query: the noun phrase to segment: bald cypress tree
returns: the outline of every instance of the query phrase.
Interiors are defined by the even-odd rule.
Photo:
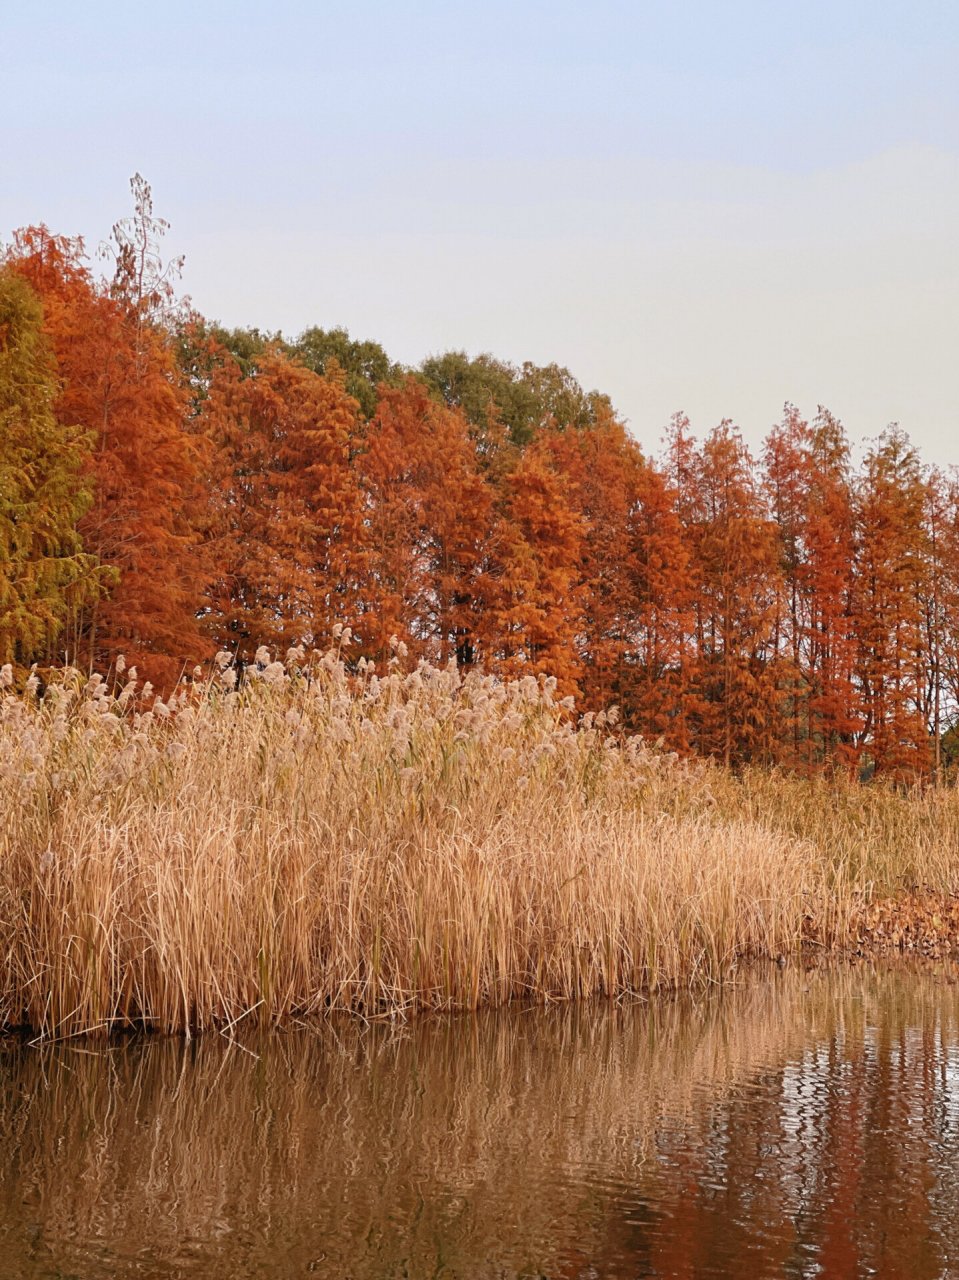
[[[25,280],[10,269],[0,268],[0,662],[27,662],[52,656],[56,638],[69,615],[100,592],[100,575],[96,557],[83,551],[76,524],[90,505],[92,494],[87,466],[91,443],[86,433],[57,421],[53,408],[58,389],[56,369],[44,338],[42,305]]]

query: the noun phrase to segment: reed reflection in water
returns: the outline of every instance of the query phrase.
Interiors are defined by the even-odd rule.
[[[711,996],[620,1007],[600,1003],[423,1020],[408,1026],[339,1027],[266,1036],[237,1046],[214,1034],[192,1041],[135,1038],[107,1049],[79,1044],[0,1048],[0,1276],[389,1277],[859,1276],[926,1278],[959,1273],[959,997],[954,971],[918,972],[888,967],[784,972]]]

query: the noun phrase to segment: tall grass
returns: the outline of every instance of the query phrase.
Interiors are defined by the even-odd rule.
[[[912,797],[759,775],[735,778],[713,767],[664,756],[618,731],[615,712],[576,719],[550,680],[501,681],[427,666],[377,676],[364,662],[348,671],[343,655],[347,632],[324,654],[291,650],[285,664],[262,659],[237,690],[234,670],[184,684],[164,703],[120,669],[108,681],[64,671],[44,694],[0,692],[0,1022],[59,1036],[140,1024],[171,1032],[243,1022],[279,1023],[329,1010],[352,1010],[366,1016],[582,996],[722,979],[743,956],[788,953],[810,929],[827,944],[843,935],[858,895],[908,879],[951,888],[959,870],[959,803],[953,792]]]

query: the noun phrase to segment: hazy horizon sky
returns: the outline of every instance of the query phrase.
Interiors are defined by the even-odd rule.
[[[187,255],[182,287],[209,318],[295,334],[307,325],[344,326],[357,338],[373,338],[404,364],[450,348],[567,365],[585,386],[606,391],[645,448],[654,452],[671,413],[685,409],[699,432],[732,417],[754,447],[790,400],[811,416],[821,402],[842,417],[856,442],[899,420],[928,461],[959,464],[959,416],[954,399],[959,306],[959,7],[953,1],[767,3],[454,3],[203,3],[132,7],[55,3],[5,10],[0,21],[0,101],[4,115],[0,237],[31,221],[86,238],[91,250],[130,209],[128,180],[137,169],[153,184],[156,212],[172,223],[165,250]]]

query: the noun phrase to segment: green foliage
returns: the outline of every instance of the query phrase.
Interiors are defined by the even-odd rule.
[[[451,406],[460,408],[476,431],[482,435],[492,421],[499,421],[506,429],[510,440],[517,445],[527,444],[532,438],[538,424],[536,403],[532,391],[520,381],[516,368],[485,353],[471,360],[464,351],[452,351],[426,359],[418,371],[431,390]]]
[[[265,332],[256,327],[227,329],[219,325],[215,324],[209,327],[209,336],[231,353],[246,377],[255,370],[258,362],[267,351],[279,349],[289,352],[290,347],[279,332],[272,334]]]
[[[196,407],[206,398],[213,365],[222,359],[223,350],[232,356],[245,378],[257,370],[267,354],[279,352],[320,375],[336,377],[358,403],[363,417],[369,419],[375,412],[380,384],[397,385],[405,373],[402,367],[391,360],[381,345],[373,341],[353,340],[345,328],[322,329],[316,326],[307,329],[294,341],[286,340],[280,332],[272,333],[255,328],[228,328],[208,322],[194,314],[177,329],[177,363],[190,388]]]
[[[569,370],[556,364],[540,367],[526,361],[520,368],[484,353],[471,360],[464,352],[451,351],[425,360],[418,371],[430,388],[449,405],[461,408],[474,429],[482,435],[494,420],[505,427],[510,441],[519,447],[528,444],[544,424],[551,422],[560,429],[585,429],[612,412],[608,398],[597,392],[586,393]]]
[[[586,392],[567,368],[553,363],[546,366],[536,366],[529,362],[524,362],[520,375],[522,383],[531,392],[541,421],[551,418],[558,428],[584,430],[593,426],[604,417],[614,413],[608,397],[597,391]]]
[[[102,587],[96,556],[83,552],[75,525],[91,504],[92,494],[86,467],[91,447],[90,438],[76,429],[59,424],[52,410],[58,389],[54,366],[42,334],[42,307],[26,282],[10,269],[0,269],[0,662],[30,661],[49,652],[56,636],[70,612],[99,595]]]
[[[376,342],[351,339],[347,330],[339,327],[327,330],[314,326],[304,331],[290,348],[291,353],[315,373],[324,374],[333,372],[332,365],[334,361],[345,376],[345,389],[359,404],[364,418],[372,417],[376,407],[378,385],[383,384],[397,385],[404,372],[401,366],[391,361],[384,349]]]
[[[278,351],[289,354],[291,348],[280,333],[261,332],[258,328],[227,328],[207,320],[196,312],[179,316],[172,332],[174,356],[181,383],[189,396],[190,418],[197,418],[209,396],[216,369],[231,356],[245,379],[254,373],[268,353]]]

